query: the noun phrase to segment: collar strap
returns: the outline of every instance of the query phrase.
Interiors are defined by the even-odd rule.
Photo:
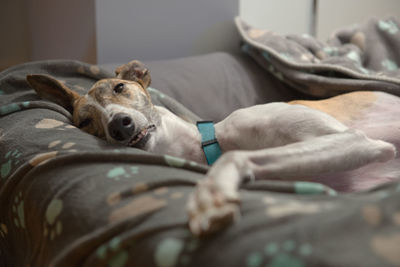
[[[202,137],[201,145],[205,155],[208,165],[212,165],[221,155],[222,153],[218,141],[215,136],[214,122],[210,121],[200,121],[198,122],[197,123],[197,127]]]

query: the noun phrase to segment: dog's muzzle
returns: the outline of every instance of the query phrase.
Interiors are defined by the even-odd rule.
[[[108,123],[108,131],[110,136],[114,139],[118,141],[125,141],[130,139],[134,133],[135,129],[135,125],[130,115],[125,113],[118,113],[113,116],[112,120]]]

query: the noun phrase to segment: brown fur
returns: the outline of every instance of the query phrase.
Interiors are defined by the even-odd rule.
[[[111,103],[117,104],[128,108],[132,108],[132,104],[144,94],[146,99],[150,101],[150,96],[146,88],[150,85],[151,79],[148,71],[141,62],[135,60],[121,66],[116,70],[117,78],[105,79],[96,82],[88,92],[87,95],[80,95],[69,88],[64,84],[53,77],[48,75],[27,75],[27,82],[34,88],[38,95],[45,99],[52,101],[62,106],[72,113],[73,117],[73,124],[88,133],[97,136],[101,138],[105,138],[105,130],[101,121],[101,115],[97,107],[98,106],[104,107]],[[124,84],[124,90],[120,93],[115,93],[114,89],[120,83]]]
[[[289,104],[298,104],[306,106],[326,113],[332,116],[346,125],[350,121],[356,120],[365,113],[364,110],[372,106],[377,99],[375,92],[359,91],[345,94],[334,97],[328,99],[316,101],[310,101],[298,100],[289,102]]]

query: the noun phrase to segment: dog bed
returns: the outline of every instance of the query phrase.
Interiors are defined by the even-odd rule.
[[[308,182],[261,181],[245,184],[241,190],[241,219],[218,234],[198,239],[188,231],[185,207],[188,196],[197,182],[204,177],[209,167],[166,155],[155,155],[140,150],[113,145],[83,132],[71,125],[69,113],[57,105],[41,100],[26,83],[25,75],[35,73],[46,73],[54,76],[82,94],[97,80],[113,76],[110,66],[99,67],[76,61],[60,60],[28,63],[8,69],[0,74],[0,266],[154,266],[161,267],[184,266],[372,266],[395,266],[400,264],[399,252],[400,242],[400,183],[387,184],[368,191],[350,194],[342,194],[322,185]],[[269,73],[246,56],[223,53],[215,53],[196,57],[147,63],[152,73],[153,83],[150,92],[155,104],[162,105],[188,120],[194,121],[200,118],[218,120],[237,108],[259,103],[316,97],[308,92],[299,92],[293,82],[283,82],[275,72]]]

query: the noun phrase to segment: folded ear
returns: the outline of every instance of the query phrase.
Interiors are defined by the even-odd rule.
[[[115,71],[117,78],[125,80],[128,80],[135,81],[141,84],[145,89],[149,86],[151,82],[151,78],[150,74],[148,70],[144,65],[143,63],[137,60],[134,60],[126,64],[119,66]]]
[[[79,94],[69,88],[59,81],[53,77],[49,75],[43,75],[36,74],[32,75],[27,75],[26,79],[31,87],[35,90],[38,95],[44,99],[49,100],[62,106],[66,109],[72,114],[73,110],[74,103],[80,96]]]

